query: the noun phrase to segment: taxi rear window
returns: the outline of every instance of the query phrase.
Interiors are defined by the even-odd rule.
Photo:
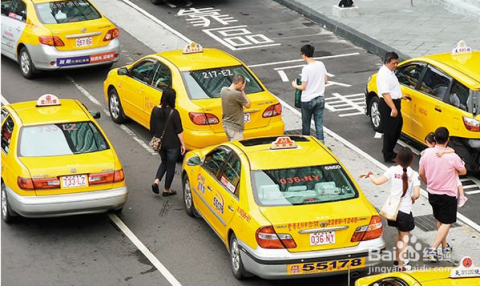
[[[22,128],[20,136],[19,147],[19,157],[36,157],[57,156],[78,154],[89,153],[106,150],[110,148],[107,142],[100,131],[94,123],[89,122],[80,122],[53,124],[34,126],[27,126]]]
[[[186,85],[189,95],[192,100],[199,99],[219,98],[222,87],[230,87],[234,75],[239,74],[243,75],[246,80],[245,94],[251,94],[261,92],[263,91],[262,87],[255,79],[251,73],[243,66],[235,66],[233,67],[228,67],[209,69],[193,71],[183,72],[184,81]]]
[[[35,6],[37,10],[40,21],[45,24],[56,24],[65,23],[78,22],[97,19],[101,18],[101,14],[86,0],[74,0],[72,1],[64,1],[44,3],[36,4]]]
[[[332,202],[350,199],[358,197],[358,192],[355,187],[348,178],[347,174],[339,164],[327,165],[283,169],[265,170],[258,170],[252,171],[253,183],[253,187],[257,203],[262,206],[278,206],[301,205]]]

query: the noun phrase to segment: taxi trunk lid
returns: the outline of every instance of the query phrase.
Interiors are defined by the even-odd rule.
[[[365,204],[361,199],[354,199],[330,203],[282,207],[262,207],[261,212],[270,222],[274,228],[277,234],[290,234],[297,246],[296,248],[287,248],[291,252],[315,251],[356,246],[360,242],[351,242],[352,237],[357,227],[368,225],[372,216],[375,215]],[[289,208],[288,212],[285,208]]]

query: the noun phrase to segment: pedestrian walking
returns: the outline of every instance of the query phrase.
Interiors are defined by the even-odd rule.
[[[410,240],[410,233],[415,227],[414,217],[411,211],[412,205],[420,196],[420,185],[419,174],[410,167],[414,158],[413,152],[408,147],[402,147],[399,151],[396,160],[397,165],[389,168],[385,172],[381,177],[374,176],[369,172],[360,176],[370,179],[373,184],[380,185],[390,181],[390,191],[391,195],[401,198],[396,221],[388,220],[388,225],[397,228],[398,232],[395,240],[396,252],[396,257],[397,261],[393,263],[398,265],[400,271],[412,270],[406,257],[407,257],[407,247]]]
[[[224,87],[221,89],[222,115],[222,125],[229,141],[239,140],[243,139],[244,123],[244,112],[243,107],[250,108],[251,104],[250,100],[246,96],[245,91],[246,81],[244,75],[236,74],[233,78],[231,85],[228,87]]]
[[[161,159],[161,163],[158,168],[152,188],[153,193],[159,194],[159,184],[166,172],[164,190],[161,195],[165,197],[168,196],[175,195],[177,191],[171,190],[171,186],[174,177],[177,160],[179,153],[183,155],[185,154],[185,146],[183,136],[183,129],[181,119],[179,113],[175,108],[176,92],[171,88],[167,88],[163,91],[159,107],[155,106],[152,111],[150,121],[150,131],[151,135],[159,138],[163,136],[163,140],[159,152]]]
[[[399,82],[394,72],[398,68],[399,58],[395,52],[387,52],[384,59],[384,63],[377,74],[376,82],[378,89],[378,94],[380,98],[379,107],[380,114],[383,125],[383,147],[382,151],[385,162],[395,162],[396,153],[393,151],[400,136],[403,124],[403,120],[401,112],[401,99],[411,99],[402,95]]]
[[[436,220],[437,231],[435,239],[433,243],[427,251],[425,255],[428,260],[435,262],[439,260],[437,252],[437,248],[442,244],[442,250],[443,258],[447,258],[451,255],[452,247],[447,242],[447,238],[451,225],[456,222],[457,206],[457,192],[458,188],[457,175],[465,175],[467,171],[461,158],[456,153],[446,153],[441,156],[437,156],[437,151],[446,151],[449,140],[449,132],[447,128],[443,127],[438,127],[435,132],[435,139],[436,143],[435,147],[426,149],[423,155],[420,159],[420,164],[419,173],[421,178],[427,185],[427,189],[429,196],[429,202],[432,207],[434,216]]]
[[[302,129],[302,135],[310,135],[310,130],[312,115],[315,125],[317,139],[325,143],[323,128],[323,115],[325,104],[325,86],[328,81],[327,72],[323,62],[315,60],[313,56],[315,50],[314,46],[308,44],[301,47],[301,57],[308,63],[302,68],[301,81],[301,85],[297,84],[295,80],[292,83],[292,87],[297,89],[302,90],[301,99]]]

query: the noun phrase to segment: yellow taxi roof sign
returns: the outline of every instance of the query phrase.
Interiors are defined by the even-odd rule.
[[[38,107],[45,106],[55,106],[60,105],[60,101],[57,96],[56,96],[52,94],[44,94],[38,98],[36,106]]]
[[[451,273],[449,277],[452,278],[475,277],[479,277],[480,279],[480,267],[475,267],[472,258],[465,256],[467,257],[463,257],[458,267],[452,268]]]
[[[278,137],[272,144],[270,148],[272,150],[284,149],[288,149],[297,148],[297,146],[294,140],[287,136],[281,136],[283,137]]]
[[[192,43],[186,45],[183,50],[183,54],[199,53],[203,53],[203,47],[199,44],[194,42],[190,42]]]
[[[457,44],[457,45],[452,51],[452,55],[464,53],[468,53],[472,52],[472,50],[471,48],[467,46],[466,42],[464,40],[460,40]]]

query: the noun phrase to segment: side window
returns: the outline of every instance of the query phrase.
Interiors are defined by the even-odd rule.
[[[14,129],[14,124],[13,120],[9,115],[5,121],[2,126],[1,137],[1,146],[2,150],[6,153],[8,153],[12,134]],[[2,114],[3,116],[3,111]]]
[[[467,102],[469,97],[469,93],[470,93],[468,88],[462,84],[456,81],[455,81],[452,86],[450,93],[450,94],[447,98],[447,102],[452,105],[465,111],[467,111]]]
[[[230,152],[230,150],[219,148],[220,149],[216,149],[207,155],[204,162],[203,167],[215,177],[218,178],[219,172],[222,168]]]
[[[7,16],[8,16],[8,14],[10,10],[11,5],[13,1],[9,0],[2,0],[1,3],[1,14]]]
[[[19,0],[15,1],[15,0],[11,3],[9,14],[8,12],[8,17],[12,18],[25,22],[26,14],[26,5],[23,1]]]
[[[430,95],[443,101],[445,95],[447,91],[450,84],[450,78],[445,74],[439,70],[429,66],[426,71],[422,83],[420,90],[425,93]]]
[[[1,120],[0,122],[3,123],[5,119],[9,114],[8,110],[6,108],[2,108],[1,111]]]
[[[413,89],[416,89],[418,85],[419,80],[424,70],[424,66],[417,64],[413,64],[409,65],[403,66],[396,70],[396,75],[399,81],[399,83],[409,87]]]
[[[220,177],[220,181],[225,187],[228,190],[232,193],[237,197],[239,196],[238,184],[239,184],[241,172],[241,164],[239,159],[236,155],[232,155],[228,162],[226,162],[225,167],[221,173]]]
[[[163,90],[168,87],[171,87],[172,81],[172,76],[171,71],[168,66],[162,63],[159,63],[158,67],[154,75],[152,82],[152,86],[158,89]]]
[[[130,76],[147,84],[151,82],[151,79],[156,69],[157,65],[155,61],[151,60],[146,60],[141,62],[132,68],[130,72]]]

